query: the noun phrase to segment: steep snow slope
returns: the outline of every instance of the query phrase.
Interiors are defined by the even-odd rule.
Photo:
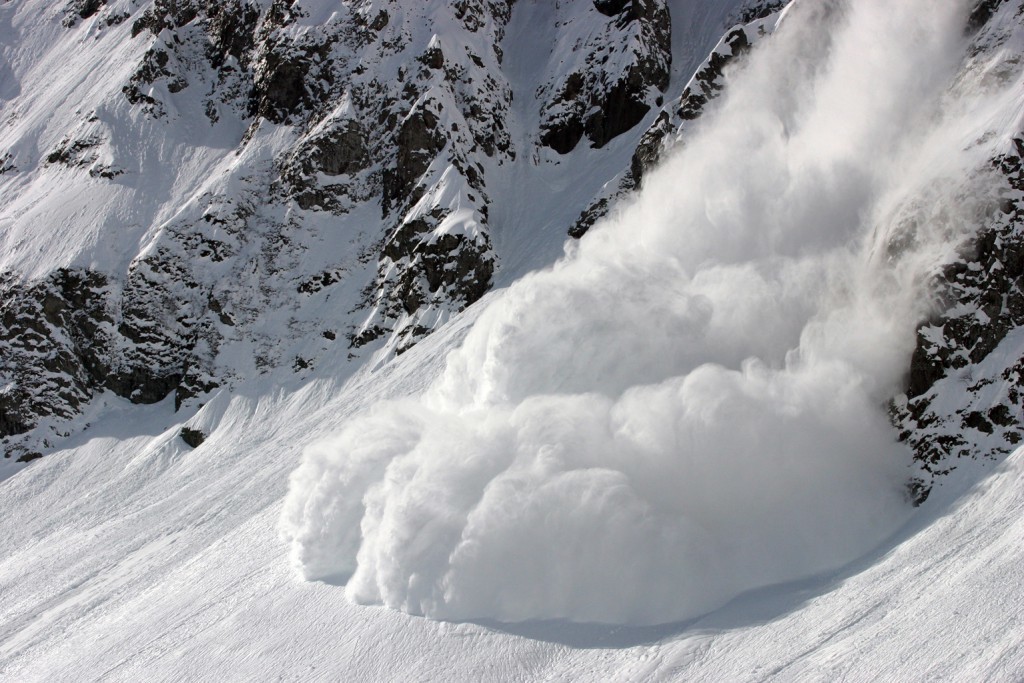
[[[1021,586],[1024,453],[1016,453],[977,486],[967,486],[975,471],[948,483],[883,548],[842,571],[744,596],[706,618],[655,628],[600,627],[546,621],[514,625],[433,622],[393,611],[352,605],[337,585],[297,581],[275,529],[288,471],[297,463],[303,444],[369,401],[424,386],[459,330],[447,330],[372,377],[360,376],[342,393],[328,383],[314,383],[299,393],[239,396],[214,406],[201,425],[218,427],[200,449],[190,450],[179,440],[171,406],[126,407],[136,419],[96,423],[90,440],[32,465],[33,476],[16,476],[3,485],[4,536],[0,543],[0,669],[3,680],[439,680],[810,680],[894,678],[901,679],[1012,680],[1024,665]]]

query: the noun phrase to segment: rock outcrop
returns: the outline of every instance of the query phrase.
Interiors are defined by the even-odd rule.
[[[1014,139],[1012,151],[992,161],[999,200],[981,220],[982,226],[959,260],[947,266],[938,278],[940,310],[917,331],[917,343],[909,369],[907,394],[894,403],[892,414],[902,439],[913,448],[922,472],[913,489],[918,501],[925,499],[936,478],[952,471],[960,458],[993,458],[1009,452],[1024,440],[1024,393],[1020,389],[1024,376],[1024,226],[1024,139]]]
[[[669,82],[671,63],[671,17],[665,0],[594,0],[593,8],[604,20],[596,23],[587,15],[572,15],[561,21],[576,33],[574,51],[587,55],[586,60],[542,87],[540,93],[544,103],[541,109],[540,142],[562,155],[573,150],[585,135],[592,147],[601,148],[616,137],[639,124],[653,107],[661,104]]]
[[[907,391],[893,402],[891,413],[902,439],[913,448],[919,471],[910,489],[917,503],[923,501],[942,476],[957,468],[962,459],[993,459],[1012,451],[1024,440],[1024,316],[1024,133],[1018,133],[987,169],[979,169],[989,196],[964,195],[962,205],[976,207],[975,216],[967,218],[974,228],[974,238],[962,248],[962,253],[936,277],[937,302],[933,315],[917,331],[917,342],[908,372]],[[967,27],[972,37],[972,71],[983,72],[989,67],[993,47],[1004,49],[1011,62],[1018,61],[1023,31],[1017,18],[1024,12],[1024,3],[983,0],[975,4]],[[1009,74],[997,69],[990,76],[998,81]]]
[[[745,5],[737,17],[742,23],[729,29],[682,89],[681,94],[669,103],[657,102],[660,108],[654,121],[644,132],[635,147],[629,165],[617,178],[606,184],[602,191],[581,213],[568,232],[571,237],[580,238],[618,201],[639,187],[645,171],[655,165],[666,151],[685,139],[688,128],[701,116],[708,104],[724,91],[727,68],[749,51],[752,46],[774,30],[782,3],[762,1]]]

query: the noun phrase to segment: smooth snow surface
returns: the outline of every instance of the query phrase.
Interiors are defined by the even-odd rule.
[[[977,92],[969,82],[949,93],[961,62],[965,3],[863,1],[795,3],[776,34],[732,83],[731,95],[682,151],[651,176],[635,202],[595,229],[555,267],[523,278],[495,298],[422,398],[378,405],[349,423],[339,436],[310,450],[292,479],[282,524],[304,577],[345,583],[349,598],[443,619],[550,620],[653,625],[695,617],[750,589],[838,568],[874,547],[905,521],[908,454],[897,442],[882,407],[897,390],[913,346],[916,323],[926,313],[928,277],[949,257],[984,202],[965,201],[973,186],[962,179],[994,152],[970,141],[981,138]]]

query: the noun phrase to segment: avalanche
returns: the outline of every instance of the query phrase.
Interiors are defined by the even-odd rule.
[[[649,176],[637,198],[590,232],[554,267],[524,277],[492,299],[460,346],[447,356],[445,371],[419,398],[378,405],[349,423],[337,438],[311,449],[293,478],[281,521],[304,577],[345,582],[349,598],[441,619],[548,620],[652,625],[688,619],[720,606],[745,590],[834,570],[869,551],[901,526],[908,517],[909,453],[895,439],[884,405],[900,389],[918,322],[928,313],[930,277],[952,258],[976,221],[995,205],[982,169],[1002,139],[986,143],[985,108],[1005,106],[1017,93],[991,95],[982,103],[971,80],[950,91],[962,62],[964,4],[861,2],[794,3],[783,15],[776,32],[733,79],[729,96],[675,155]]]
[[[68,267],[72,272],[29,292],[50,340],[70,348],[89,327],[50,325],[54,317],[99,313],[98,335],[138,323],[144,331],[186,330],[196,365],[146,334],[113,347],[158,371],[167,359],[188,366],[196,393],[140,405],[132,391],[95,386],[70,418],[46,417],[30,435],[45,456],[0,470],[0,680],[109,680],[1015,680],[1024,667],[1021,450],[998,462],[965,460],[915,509],[906,486],[918,471],[892,425],[922,320],[934,344],[945,343],[937,310],[982,319],[983,311],[936,295],[935,277],[973,266],[972,237],[980,225],[1018,220],[1021,194],[992,162],[1012,154],[1022,126],[1020,1],[797,0],[793,3],[685,0],[624,2],[301,0],[285,13],[280,2],[197,3],[73,2],[64,7],[28,0],[0,5],[0,258],[4,293]],[[426,266],[415,248],[443,246],[449,233],[486,243],[496,289],[468,308],[406,275]],[[934,411],[961,412],[970,390],[1001,397],[1000,373],[1020,359],[1019,328],[982,362],[954,368],[935,387]],[[597,99],[634,57],[657,75],[638,95],[650,108],[637,126],[607,141]],[[382,183],[401,127],[409,138],[433,115],[446,136],[435,156],[404,155],[422,175],[407,196]],[[270,94],[260,68],[274,49],[304,64],[307,88]],[[620,202],[580,240],[562,244],[568,226],[609,199]],[[481,189],[470,186],[467,150],[490,139],[496,156],[480,159]],[[671,10],[672,40],[626,18]],[[359,126],[379,121],[370,168],[361,168]],[[275,28],[217,23],[252,12],[292,22]],[[37,390],[59,392],[62,377],[25,364]],[[152,49],[168,51],[167,71],[135,77]],[[355,349],[343,340],[363,327],[393,336]],[[323,109],[277,109],[289,97],[323,99]],[[403,292],[424,294],[396,316],[387,301]],[[579,132],[576,147],[564,154],[538,142],[543,134],[566,144]],[[0,393],[26,387],[0,366]],[[360,105],[340,90],[382,87]],[[165,25],[153,8],[193,8]],[[559,100],[579,74],[585,77],[578,101]],[[662,139],[671,147],[655,171],[635,162],[656,158]],[[63,360],[25,335],[39,358]],[[641,169],[643,188],[623,198]],[[256,93],[254,115],[239,102]]]

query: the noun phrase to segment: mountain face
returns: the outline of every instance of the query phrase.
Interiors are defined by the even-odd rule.
[[[698,7],[661,0],[525,3],[514,19],[512,0],[444,3],[347,2],[335,7],[279,2],[78,2],[40,12],[7,5],[0,137],[3,243],[0,331],[0,430],[6,459],[27,461],[54,447],[97,413],[104,392],[145,404],[172,396],[176,407],[200,405],[213,389],[265,374],[281,382],[300,381],[321,363],[355,367],[374,354],[400,354],[492,288],[551,258],[565,234],[577,238],[638,187],[646,170],[679,141],[723,88],[729,65],[772,31],[783,3],[769,0],[711,3]],[[987,457],[1011,450],[1021,437],[1016,331],[1024,320],[1019,289],[1020,160],[1024,145],[1018,137],[991,165],[1000,180],[1000,211],[980,225],[976,239],[940,277],[938,309],[920,330],[905,398],[893,402],[893,420],[923,466],[914,494],[923,498],[934,475],[949,472],[960,457]],[[989,0],[972,5],[968,29],[977,67],[996,70],[1018,51],[1014,3]]]
[[[906,394],[897,397],[892,406],[893,422],[900,431],[900,438],[912,447],[921,472],[911,486],[917,501],[924,499],[938,479],[956,469],[960,459],[994,460],[1014,450],[1024,437],[1020,383],[1024,352],[1019,335],[1024,318],[1024,255],[1022,163],[1024,140],[1018,132],[1002,143],[1001,151],[989,159],[989,167],[976,170],[987,177],[988,205],[973,217],[972,236],[952,262],[935,275],[935,300],[932,315],[920,326],[907,378]],[[968,22],[970,61],[965,71],[985,74],[985,82],[994,88],[1012,76],[1005,66],[1024,54],[1020,17],[1024,14],[1024,4],[994,0],[974,4]],[[968,206],[974,198],[964,196],[963,203]]]
[[[0,671],[15,680],[134,679],[603,680],[1015,680],[1024,664],[1020,474],[1024,473],[1024,0],[295,0],[77,0],[0,2],[0,596]]]
[[[97,411],[104,393],[150,404],[172,395],[176,407],[200,405],[211,390],[260,376],[299,382],[321,363],[354,367],[375,353],[401,353],[496,285],[553,258],[567,232],[578,237],[618,199],[638,185],[642,172],[721,87],[723,68],[769,30],[777,2],[668,3],[664,0],[533,3],[498,1],[316,3],[82,0],[41,10],[5,5],[0,141],[3,242],[0,331],[0,433],[7,459],[28,460],[56,446]]]
[[[661,0],[525,3],[512,24],[514,2],[346,2],[335,8],[280,2],[79,2],[39,13],[9,4],[1,87],[5,122],[0,132],[3,241],[0,331],[0,430],[6,459],[27,461],[58,445],[98,411],[103,392],[148,404],[172,395],[176,407],[200,405],[211,390],[259,375],[298,382],[321,363],[356,367],[374,353],[401,353],[500,282],[551,259],[565,233],[577,238],[640,185],[645,170],[681,138],[723,88],[727,67],[772,30],[783,3],[769,0],[674,5]],[[1021,437],[1016,361],[985,362],[999,344],[1011,344],[1021,320],[1018,284],[1020,139],[991,165],[1003,179],[1001,212],[980,229],[976,243],[941,276],[941,307],[922,329],[909,373],[907,399],[894,402],[892,418],[924,467],[915,488],[923,497],[933,475],[949,472],[958,458],[1006,453]],[[979,66],[1016,47],[1013,3],[990,1],[974,4],[968,25]]]

